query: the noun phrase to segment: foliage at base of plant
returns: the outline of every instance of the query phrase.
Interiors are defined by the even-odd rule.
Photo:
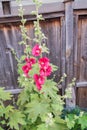
[[[5,128],[9,130],[10,129],[14,129],[18,130],[19,129],[19,125],[24,125],[25,123],[23,117],[24,119],[24,115],[21,113],[22,112],[16,109],[11,105],[7,105],[7,106],[4,105],[5,101],[11,100],[12,96],[11,94],[3,90],[5,89],[1,88],[0,89],[0,130],[5,130]]]
[[[87,130],[87,112],[85,112],[81,110],[79,109],[81,108],[76,107],[78,108],[75,108],[71,110],[63,110],[61,117],[61,118],[65,120],[67,124],[67,127],[71,130]]]

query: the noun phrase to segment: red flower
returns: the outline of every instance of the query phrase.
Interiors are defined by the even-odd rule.
[[[46,57],[41,58],[39,59],[39,63],[41,68],[46,67],[47,68],[49,64],[49,59]]]
[[[37,74],[34,75],[34,80],[36,84],[37,89],[40,91],[42,88],[43,83],[44,85],[45,79],[43,76]]]
[[[49,66],[41,68],[40,71],[40,75],[45,76],[50,76],[50,75],[52,71],[52,68],[49,64]]]
[[[26,62],[31,64],[31,65],[36,63],[36,59],[34,58],[25,58],[25,60]]]
[[[41,48],[40,45],[36,44],[32,50],[32,55],[36,56],[40,56],[41,52]]]
[[[33,68],[31,68],[31,64],[29,63],[28,63],[22,67],[22,69],[24,73],[28,78],[29,76],[28,75],[29,71]]]

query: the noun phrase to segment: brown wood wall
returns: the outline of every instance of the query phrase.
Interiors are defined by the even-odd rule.
[[[77,37],[78,35],[77,48],[77,53],[76,51],[77,59],[77,82],[81,83],[85,83],[85,87],[84,88],[84,84],[80,85],[81,86],[77,88],[77,104],[81,107],[86,107],[87,109],[87,16],[83,16],[85,17],[80,17],[78,21],[78,33]]]
[[[46,42],[47,45],[50,50],[50,54],[47,56],[50,58],[51,62],[58,66],[59,68],[57,72],[56,73],[56,81],[60,80],[59,79],[63,74],[64,73],[71,71],[70,73],[72,73],[71,75],[74,77],[76,77],[76,84],[75,88],[76,92],[75,91],[76,97],[76,105],[87,108],[87,11],[83,11],[79,10],[80,11],[74,11],[73,20],[74,21],[73,26],[73,31],[74,29],[73,36],[73,45],[71,49],[69,47],[69,52],[68,50],[66,55],[66,25],[65,16],[64,12],[60,13],[60,12],[45,14],[44,13],[44,17],[46,17],[46,20],[42,22],[41,23],[42,30],[48,38]],[[12,24],[11,22],[7,23],[0,23],[0,86],[3,87],[4,87],[9,90],[12,89],[16,89],[18,88],[17,81],[17,63],[11,51],[12,47],[16,52],[18,57],[20,57],[23,53],[23,46],[21,46],[17,43],[22,40],[21,35],[20,29],[19,27],[20,23],[16,21],[16,23],[14,18],[14,22]],[[28,35],[33,38],[34,36],[33,21],[29,20],[29,16],[28,19],[26,26],[28,32]],[[67,65],[67,56],[68,54],[69,56],[72,49],[71,59],[69,59],[68,66]],[[65,81],[62,85],[62,93],[64,93],[64,90],[66,86],[66,85]],[[68,79],[70,83],[71,81],[71,79],[68,74]],[[30,43],[28,44],[34,44],[32,43],[28,42]],[[84,12],[86,12],[85,16],[84,13]],[[80,15],[81,13],[81,17]],[[69,69],[68,67],[69,65]]]

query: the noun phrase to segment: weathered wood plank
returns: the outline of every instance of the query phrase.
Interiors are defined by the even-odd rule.
[[[76,85],[77,88],[82,87],[87,87],[87,82],[77,82]]]
[[[18,94],[24,89],[11,89],[13,90],[9,89],[11,90],[6,90],[4,91],[9,92],[14,95],[17,94]]]
[[[66,43],[65,30],[65,18],[63,17],[61,17],[61,76],[65,75],[63,74],[66,73]],[[65,90],[66,86],[65,79],[62,84],[62,95],[66,94],[65,93]]]
[[[84,0],[78,0],[80,1],[76,1],[73,3],[73,7],[75,10],[79,9],[77,10],[82,9],[87,9],[87,0],[82,1]]]
[[[3,15],[2,4],[0,1],[0,14],[1,18]]]
[[[79,107],[83,108],[87,108],[87,86],[84,88],[83,86],[77,89],[77,98],[78,96],[77,101],[77,105],[79,105]]]
[[[14,16],[8,16],[10,15],[0,18],[0,23],[11,23],[20,22],[21,18],[20,20],[20,17],[16,16],[18,17]],[[43,14],[43,18],[46,19],[59,18],[65,15],[61,12],[57,13],[58,12],[53,12],[55,13]],[[29,16],[25,16],[23,17],[27,19],[27,21],[31,21],[36,20],[36,17],[31,15],[27,15]]]
[[[87,41],[86,43],[87,39],[86,41],[87,37],[86,39],[87,31],[87,23],[86,25],[87,20],[85,19],[81,20],[83,19],[79,19],[78,28],[78,42],[77,49],[78,47],[77,54],[77,80],[80,81],[86,81],[87,79],[87,67],[86,63],[87,59]]]
[[[80,51],[81,47],[81,29],[82,31],[81,25],[82,23],[81,22],[83,21],[79,20],[78,23],[78,40],[77,49],[78,47],[77,54],[77,65],[76,63],[77,69],[77,81],[79,81],[80,71],[80,56],[81,58],[80,54],[81,55]]]
[[[50,3],[43,3],[42,7],[40,8],[39,13],[43,13],[41,14],[46,13],[59,12],[64,11],[64,4],[61,2],[54,2]],[[35,10],[35,5],[34,4],[30,4],[26,2],[23,2],[23,8],[25,9],[24,14],[25,15],[30,15],[32,10]],[[12,14],[6,16],[8,16],[12,16],[10,17],[15,16],[13,17],[18,16],[18,8],[19,8],[17,3],[15,1],[11,1],[11,13]],[[4,17],[7,15],[4,15],[2,16],[0,11],[0,18]],[[2,5],[1,6],[2,8]]]
[[[4,27],[3,31],[4,33],[5,41],[6,49],[5,47],[5,52],[4,52],[6,56],[7,61],[8,59],[8,64],[6,64],[5,68],[7,73],[5,74],[7,74],[8,86],[7,84],[8,88],[10,87],[11,89],[13,85],[14,86],[16,87],[17,85],[17,81],[16,77],[18,76],[15,75],[14,66],[15,65],[13,61],[14,58],[11,52],[11,49],[14,49],[12,43],[11,39],[12,37],[11,26],[7,27],[9,28]],[[7,72],[7,68],[9,68],[8,70]]]
[[[81,70],[80,73],[80,80],[82,81],[86,81],[87,79],[87,19],[83,19],[82,21],[82,25],[81,38],[82,36],[81,41],[81,53],[80,51],[81,55],[80,60],[81,60],[80,69]]]
[[[58,83],[58,79],[59,80],[61,73],[60,75],[61,69],[61,65],[60,67],[61,63],[60,65],[61,59],[61,48],[60,50],[61,42],[61,28],[59,27],[61,27],[60,23],[60,19],[58,18],[56,19],[52,19],[54,20],[49,19],[51,20],[46,20],[41,24],[42,30],[45,34],[47,38],[47,39],[46,43],[50,51],[49,55],[48,56],[53,64],[57,65],[59,68],[57,72],[55,73],[56,77],[55,78]]]
[[[78,65],[77,60],[78,55],[77,57],[78,47],[78,19],[79,21],[78,15],[75,15],[74,18],[74,27],[73,25],[74,29],[74,40],[73,38],[74,42],[73,40],[74,44],[74,50],[73,48],[74,52],[73,54],[74,56],[74,64],[73,62],[74,66],[74,76],[77,80],[77,69]]]
[[[74,75],[73,71],[74,73],[73,61],[74,63],[73,58],[73,12],[72,1],[70,2],[66,2],[65,5],[65,14],[66,28],[66,75],[67,73],[66,87],[68,87],[68,83],[70,83],[71,82]],[[73,86],[72,91],[72,98],[71,99],[67,99],[66,102],[66,106],[70,108],[71,107],[75,107],[75,89]]]
[[[6,61],[5,48],[6,47],[3,35],[3,30],[0,30],[0,84],[1,86],[5,85],[6,86],[8,82],[7,79],[6,75],[6,71],[5,67],[7,63]],[[7,69],[8,71],[8,68]]]
[[[87,87],[86,89],[87,85],[87,18],[82,17],[79,19],[78,26],[78,42],[77,46],[78,50],[77,51],[77,81],[76,85],[77,89],[76,96],[77,94],[77,100],[76,98],[77,105],[78,105],[83,108],[87,107],[87,99],[86,101],[87,97]]]
[[[76,15],[83,17],[87,17],[87,9],[81,10],[83,9],[79,10],[74,10],[74,14],[78,14]]]
[[[64,1],[60,2],[56,0],[54,1],[46,2],[48,1],[43,1],[43,5],[40,10],[40,13],[45,13],[60,12],[64,12],[64,4],[62,2]],[[9,15],[3,15],[2,2],[0,2],[0,18],[5,17],[11,17],[12,19],[12,16],[17,17],[18,15],[18,6],[15,0],[11,0],[11,14]],[[22,1],[22,3],[25,9],[26,9],[24,15],[30,15],[30,12],[33,10],[35,10],[35,6],[33,5],[32,1],[30,1],[28,2],[27,0],[23,0],[25,1]],[[87,1],[85,0],[84,1],[84,2],[81,0],[79,1],[74,1],[73,4],[73,8],[75,11],[78,10],[87,9]],[[85,12],[82,13],[87,14],[86,10]],[[2,0],[5,1],[9,1],[7,0]],[[80,15],[80,14],[78,11],[79,15]],[[71,0],[67,0],[69,1]]]
[[[19,40],[20,42],[21,38],[20,36],[20,41],[18,38],[19,38],[18,32],[16,32],[17,30],[17,28],[13,27],[11,24],[7,26],[6,25],[4,26],[0,26],[0,51],[1,49],[0,53],[1,51],[0,64],[0,72],[1,70],[0,74],[1,72],[0,78],[1,78],[0,82],[0,86],[5,87],[7,88],[5,89],[12,89],[17,87],[18,86],[17,83],[17,75],[18,77],[17,70],[17,63],[15,59],[13,54],[12,53],[11,49],[14,49],[16,52],[18,57],[20,57],[20,55],[21,55],[23,51],[22,47],[19,46],[17,42],[19,41],[17,40]]]

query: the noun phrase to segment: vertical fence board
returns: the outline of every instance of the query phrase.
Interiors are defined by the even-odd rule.
[[[65,75],[63,74],[66,73],[66,68],[65,70],[66,66],[66,43],[65,30],[65,19],[63,16],[61,19],[61,76]],[[66,86],[65,79],[62,84],[62,95],[66,94],[65,93],[65,88]]]
[[[81,84],[82,85],[78,86],[77,91],[77,105],[78,105],[83,108],[86,108],[87,106],[87,86],[85,84],[87,84],[87,18],[81,18],[79,19],[78,30],[79,30],[78,35],[78,48],[77,52],[78,54],[77,56],[78,60],[77,58],[78,63],[78,67],[77,71],[78,69],[77,73],[78,83],[81,82]],[[85,85],[85,87],[83,86]]]
[[[68,84],[71,82],[74,75],[73,71],[74,73],[74,66],[73,65],[74,61],[73,58],[74,60],[73,56],[74,58],[73,48],[74,44],[73,46],[73,13],[72,0],[68,0],[70,1],[66,1],[65,6],[65,15],[66,29],[66,75],[67,73],[66,87],[68,87]],[[75,90],[73,86],[72,91],[72,98],[71,99],[67,99],[66,101],[66,105],[68,108],[75,107]]]
[[[77,88],[77,105],[82,108],[87,108],[87,88],[85,88],[82,86],[81,88]],[[86,87],[87,87],[87,86],[86,85]]]

